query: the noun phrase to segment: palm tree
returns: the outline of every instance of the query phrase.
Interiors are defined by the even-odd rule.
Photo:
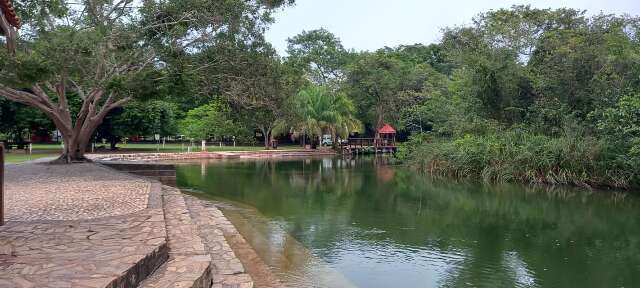
[[[352,102],[345,94],[333,92],[324,86],[310,85],[299,92],[293,99],[293,106],[298,119],[294,125],[294,129],[298,130],[304,135],[317,136],[320,141],[323,134],[327,132],[331,134],[335,144],[335,137],[338,136],[345,138],[352,132],[360,131],[362,125],[355,117],[355,108]]]

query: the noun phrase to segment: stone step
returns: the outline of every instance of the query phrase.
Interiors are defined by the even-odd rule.
[[[172,170],[131,170],[126,172],[141,176],[159,177],[162,176],[171,176],[175,177],[176,175],[176,170],[174,169]]]
[[[191,216],[198,227],[199,232],[211,257],[213,265],[212,270],[214,283],[214,287],[236,287],[249,288],[255,285],[259,287],[283,287],[279,280],[271,273],[269,268],[260,258],[218,208],[209,202],[203,201],[192,196],[185,195],[185,200]],[[252,279],[253,274],[258,278]]]
[[[124,172],[133,171],[156,170],[171,170],[175,171],[175,164],[157,163],[147,163],[125,162],[109,161],[99,162],[104,165],[120,171],[126,171]]]
[[[170,250],[169,255],[169,261],[157,270],[138,287],[147,288],[167,288],[171,287],[190,288],[208,288],[212,286],[211,259],[199,235],[197,227],[191,218],[183,197],[181,193],[178,189],[167,186],[162,186],[164,215],[166,224],[167,238]]]
[[[118,162],[102,161],[101,164],[116,170],[158,181],[165,185],[176,186],[176,167],[174,164],[152,163],[123,162]]]
[[[165,288],[207,288],[211,287],[210,257],[207,255],[198,255],[188,256],[174,255],[171,259],[157,270],[139,286],[142,287]]]
[[[114,288],[135,287],[165,262],[169,255],[162,212],[148,209],[142,212],[130,215],[78,221],[16,222],[0,227],[0,246],[10,246],[14,248],[5,255],[0,255],[0,287],[75,287]]]

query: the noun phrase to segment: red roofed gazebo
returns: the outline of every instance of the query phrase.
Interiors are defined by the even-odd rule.
[[[396,151],[395,139],[396,135],[396,130],[388,124],[385,124],[376,130],[375,138],[350,138],[345,142],[340,142],[341,150],[345,153],[353,154],[368,153],[390,153]]]
[[[396,134],[396,130],[391,126],[389,124],[385,124],[385,125],[377,130],[378,134]]]
[[[380,148],[389,148],[394,149],[395,147],[395,143],[396,131],[393,127],[388,124],[384,124],[382,127],[377,130],[376,135],[375,141],[375,145]]]

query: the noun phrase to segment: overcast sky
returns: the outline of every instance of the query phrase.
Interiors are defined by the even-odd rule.
[[[470,23],[471,18],[481,12],[527,3],[539,8],[550,8],[566,7],[587,10],[589,14],[608,13],[640,15],[640,0],[537,0],[523,1],[505,0],[398,0],[296,0],[296,6],[286,8],[275,15],[276,21],[267,33],[267,38],[283,55],[286,48],[286,39],[306,30],[311,30],[323,27],[338,36],[347,49],[366,50],[374,50],[386,46],[392,47],[402,44],[430,43],[439,41],[441,28]]]

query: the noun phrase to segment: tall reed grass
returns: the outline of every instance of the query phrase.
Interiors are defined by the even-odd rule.
[[[489,182],[512,182],[541,183],[555,185],[572,185],[588,187],[596,186],[618,188],[627,188],[637,185],[638,173],[632,163],[627,159],[612,151],[616,149],[606,142],[595,138],[572,135],[553,137],[520,130],[509,130],[485,135],[468,135],[452,138],[441,138],[424,135],[412,138],[401,150],[402,157],[411,164],[433,175],[461,177],[479,177]]]

